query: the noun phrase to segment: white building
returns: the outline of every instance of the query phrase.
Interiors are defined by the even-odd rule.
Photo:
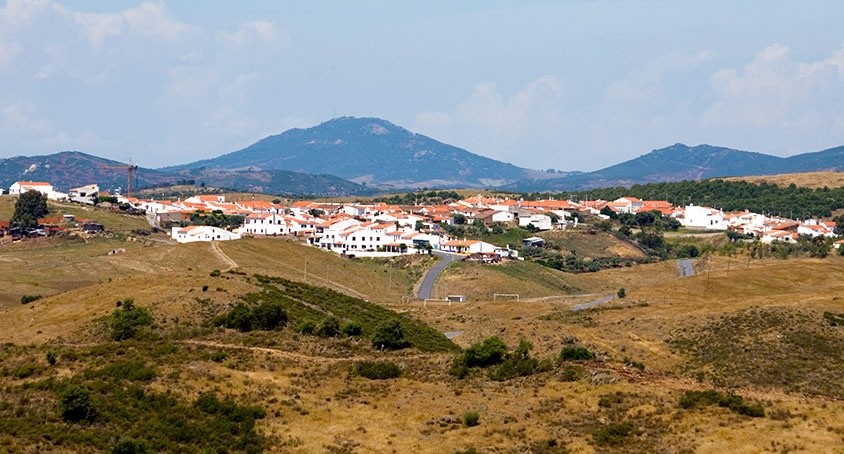
[[[9,195],[20,195],[31,190],[37,191],[45,195],[51,199],[55,199],[53,187],[50,183],[46,182],[19,181],[12,184],[9,189]]]
[[[244,220],[244,223],[241,229],[242,233],[253,235],[286,235],[292,233],[291,227],[288,223],[285,215],[271,213],[261,212],[249,214]]]
[[[174,227],[171,233],[171,237],[180,243],[185,243],[205,241],[207,242],[214,241],[227,241],[240,239],[241,235],[221,228],[210,226],[189,226],[185,227]]]
[[[68,193],[69,200],[77,203],[94,204],[94,199],[100,191],[98,184],[90,184],[88,185],[71,189]]]
[[[693,205],[685,206],[682,217],[678,219],[683,227],[694,229],[719,230],[726,230],[728,226],[722,211],[706,207],[697,206]]]
[[[552,230],[552,221],[550,217],[546,215],[542,214],[535,214],[528,216],[523,216],[519,217],[519,227],[525,227],[529,225],[533,225],[536,228],[541,231],[548,230]]]

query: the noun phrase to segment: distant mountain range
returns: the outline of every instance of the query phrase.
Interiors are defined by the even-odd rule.
[[[383,190],[425,187],[497,187],[529,177],[535,172],[481,156],[410,131],[378,118],[340,117],[308,129],[291,129],[281,134],[268,137],[243,149],[214,158],[183,165],[161,169],[165,171],[204,170],[286,170],[311,174],[329,174]]]
[[[679,144],[656,150],[636,158],[594,172],[548,172],[526,169],[484,157],[412,132],[381,119],[342,117],[305,129],[293,129],[261,140],[243,149],[214,158],[160,169],[138,168],[133,186],[138,188],[163,186],[191,180],[211,186],[251,192],[325,196],[363,195],[420,188],[493,188],[518,192],[560,192],[648,183],[703,179],[717,177],[763,175],[799,172],[844,170],[844,146],[785,158],[759,153],[706,145],[690,146]],[[126,164],[75,151],[68,151],[49,155],[0,159],[0,186],[7,187],[20,180],[48,181],[61,190],[96,182],[104,189],[125,188],[127,180]]]
[[[785,158],[754,152],[743,151],[707,145],[689,146],[682,144],[676,144],[665,148],[657,149],[639,157],[596,171],[571,174],[557,178],[545,179],[524,179],[505,187],[515,191],[558,192],[622,186],[627,187],[637,184],[705,179],[718,177],[766,175],[801,172],[826,171],[844,171],[844,146],[813,153],[806,153]]]

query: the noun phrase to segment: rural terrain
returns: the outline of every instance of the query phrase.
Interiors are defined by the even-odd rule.
[[[759,258],[730,245],[725,235],[666,234],[666,241],[694,245],[706,252],[694,260],[694,276],[681,276],[677,260],[645,261],[643,251],[608,233],[585,229],[540,233],[549,242],[586,257],[616,257],[627,265],[589,273],[566,273],[527,260],[488,264],[457,262],[447,267],[434,286],[435,301],[416,300],[416,286],[437,258],[424,254],[385,259],[348,259],[289,238],[250,238],[230,242],[177,244],[161,233],[151,233],[146,219],[92,207],[50,203],[51,215],[71,214],[104,223],[105,234],[56,236],[1,244],[0,259],[0,452],[316,452],[579,453],[583,452],[750,453],[844,452],[844,299],[844,256]],[[14,200],[0,196],[0,220],[11,217]],[[441,302],[446,295],[465,295],[466,302]]]

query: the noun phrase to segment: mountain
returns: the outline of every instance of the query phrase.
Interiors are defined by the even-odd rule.
[[[669,182],[735,176],[767,175],[796,172],[806,172],[826,170],[844,170],[844,146],[814,153],[806,153],[785,158],[764,154],[708,145],[689,146],[679,143],[668,147],[654,150],[637,158],[599,170],[549,179],[523,179],[506,187],[511,190],[548,192],[586,190],[599,188],[659,182]]]
[[[98,184],[102,190],[112,190],[116,188],[125,188],[127,184],[127,164],[76,151],[64,151],[55,154],[39,156],[20,156],[0,160],[0,187],[7,188],[16,181],[48,181],[58,190],[62,191],[92,183]],[[176,175],[145,168],[137,168],[132,187],[154,186],[176,182],[180,178]]]
[[[173,171],[205,169],[228,170],[284,170],[314,174],[329,174],[382,189],[428,187],[495,187],[529,177],[531,172],[513,165],[490,159],[409,131],[382,119],[370,118],[340,117],[308,129],[292,129],[278,135],[270,136],[243,149],[214,158],[159,170]]]
[[[133,188],[138,189],[170,185],[186,180],[194,180],[215,187],[223,187],[246,192],[262,192],[274,194],[301,194],[325,196],[362,195],[373,193],[370,188],[330,175],[311,175],[279,170],[265,171],[225,171],[203,170],[175,172],[168,172],[139,167],[134,173]],[[0,159],[0,187],[7,188],[16,181],[48,181],[58,190],[65,192],[74,187],[97,183],[103,191],[111,191],[118,188],[125,189],[127,182],[127,164],[102,158],[76,151],[65,151],[49,155]]]

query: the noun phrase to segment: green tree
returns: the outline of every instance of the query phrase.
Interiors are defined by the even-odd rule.
[[[409,346],[409,342],[404,337],[404,330],[399,320],[395,319],[389,319],[380,323],[375,329],[372,338],[373,347],[377,349],[391,349],[391,350],[404,348]]]
[[[119,303],[120,306],[113,312],[109,324],[111,329],[112,339],[118,341],[134,338],[138,329],[142,326],[152,325],[153,320],[147,308],[135,306],[132,298],[127,298]]]
[[[66,421],[71,422],[80,422],[85,421],[89,422],[93,420],[95,416],[95,412],[89,390],[80,386],[75,386],[68,389],[61,395],[60,402],[60,409],[62,418]]]
[[[34,190],[30,190],[20,195],[15,205],[14,213],[10,221],[10,225],[19,227],[23,229],[29,229],[37,227],[38,223],[38,218],[44,217],[48,212],[46,195]]]

